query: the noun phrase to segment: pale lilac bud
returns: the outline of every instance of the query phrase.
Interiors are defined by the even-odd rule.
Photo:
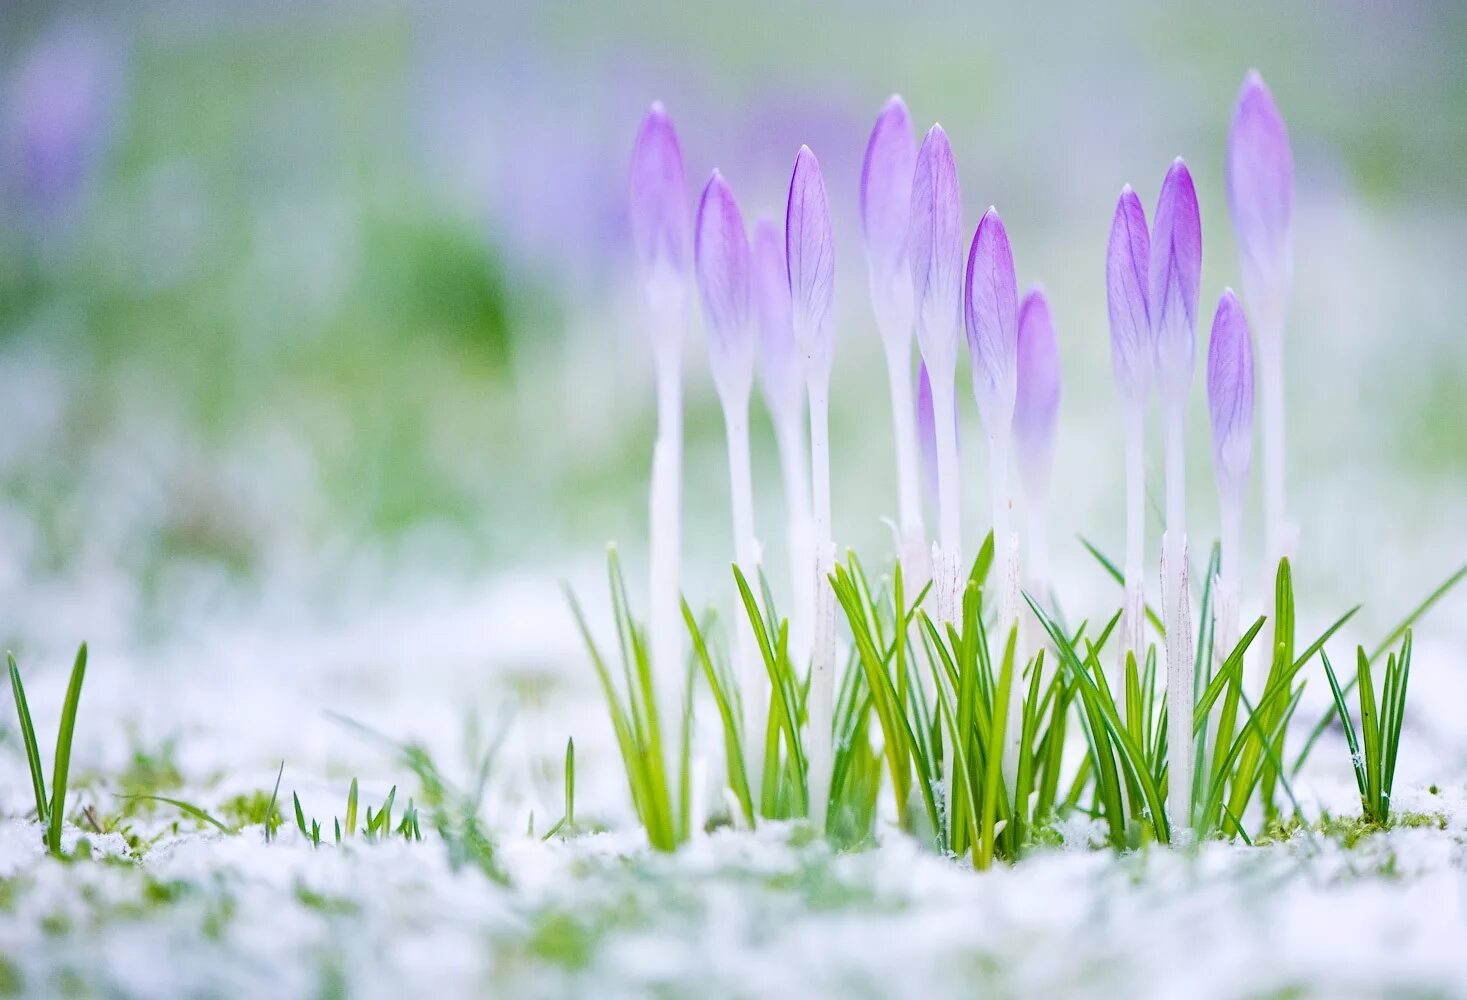
[[[908,110],[899,95],[890,98],[877,118],[868,142],[862,168],[860,196],[861,219],[868,262],[871,294],[879,328],[884,338],[900,338],[909,345],[914,301],[906,251],[912,201],[912,184],[916,161],[916,149]]]
[[[1018,320],[1017,387],[1014,415],[1014,430],[1018,468],[1026,495],[1032,499],[1047,497],[1052,470],[1061,382],[1060,367],[1056,338],[1047,298],[1037,286],[1027,294],[1020,307]]]
[[[1292,269],[1290,231],[1293,190],[1293,160],[1287,128],[1268,88],[1257,71],[1250,71],[1240,90],[1228,138],[1226,179],[1229,207],[1239,248],[1246,289],[1251,296],[1273,298],[1285,294]]]
[[[1207,366],[1208,397],[1212,434],[1214,466],[1219,488],[1225,493],[1241,494],[1247,482],[1251,460],[1254,389],[1253,357],[1248,323],[1242,307],[1230,288],[1222,293],[1212,327]]]
[[[925,362],[920,364],[918,391],[916,399],[917,421],[917,430],[923,470],[923,481],[930,502],[936,508],[939,495],[937,444],[934,407],[930,374]],[[957,440],[959,426],[957,408],[953,408],[953,426],[954,440]]]
[[[646,276],[663,269],[678,275],[686,274],[688,259],[689,225],[686,182],[682,153],[674,126],[660,102],[654,102],[642,122],[634,144],[629,181],[629,220],[639,265]]]
[[[1200,281],[1202,241],[1199,209],[1193,180],[1180,157],[1170,167],[1161,189],[1151,238],[1149,264],[1148,303],[1155,346],[1157,385],[1163,400],[1175,406],[1185,401],[1195,363],[1196,312]]]
[[[787,204],[785,246],[797,346],[808,372],[829,372],[833,347],[829,326],[834,274],[833,237],[826,193],[818,161],[808,146],[802,146],[797,154],[790,185]]]
[[[1017,297],[1015,271],[1009,239],[997,210],[990,207],[978,224],[969,253],[966,280],[966,327],[973,368],[974,392],[985,427],[991,435],[1006,433],[1013,419],[1017,372]]]
[[[1117,203],[1108,242],[1106,269],[1107,293],[1111,336],[1111,352],[1114,376],[1123,396],[1133,401],[1143,401],[1149,385],[1153,362],[1152,333],[1147,301],[1150,241],[1144,209],[1138,197],[1129,185],[1124,185]]]
[[[804,386],[794,336],[792,310],[785,254],[785,240],[777,224],[763,217],[756,225],[753,249],[753,286],[754,310],[759,331],[761,380],[765,397],[771,412],[778,420],[797,412]]]
[[[913,284],[917,334],[924,360],[932,364],[950,365],[955,362],[962,311],[962,205],[956,166],[946,133],[936,124],[928,132],[919,151],[914,172],[909,227],[908,252]]]
[[[714,377],[721,392],[741,389],[746,392],[751,379],[755,352],[750,320],[750,250],[741,214],[731,189],[719,171],[715,170],[703,192],[698,211],[695,236],[695,268],[698,286],[710,337],[710,356]]]

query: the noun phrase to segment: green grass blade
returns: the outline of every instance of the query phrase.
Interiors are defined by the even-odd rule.
[[[351,782],[348,793],[345,816],[345,836],[350,837],[355,835],[357,824],[359,789],[358,780],[354,777]]]
[[[1120,568],[1087,539],[1082,536],[1077,536],[1081,543],[1100,564],[1117,584],[1123,587],[1125,583],[1124,574]],[[1158,635],[1164,639],[1165,631],[1164,625],[1160,617],[1150,604],[1146,604],[1144,608],[1145,616],[1157,631]]]
[[[18,666],[13,654],[7,653],[13,698],[16,707],[23,744],[32,783],[38,821],[44,825],[48,822],[48,807],[43,766],[32,719]]]
[[[59,856],[65,803],[74,732],[81,691],[87,664],[87,646],[84,642],[79,649],[69,681],[64,701],[53,764],[52,797],[48,818],[47,839],[48,851]]]
[[[183,800],[159,795],[147,794],[120,796],[124,801],[151,801],[166,804],[174,807],[194,818],[211,826],[228,835],[234,835],[239,831],[225,824],[200,807]]]

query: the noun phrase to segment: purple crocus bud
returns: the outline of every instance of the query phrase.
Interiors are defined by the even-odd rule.
[[[764,394],[772,414],[779,420],[797,412],[800,403],[803,383],[794,336],[791,299],[788,280],[784,237],[777,224],[766,218],[761,218],[756,225],[753,249],[753,288],[754,310],[759,331],[761,380]]]
[[[695,239],[695,267],[697,283],[710,336],[710,358],[715,380],[721,393],[747,390],[752,378],[754,342],[750,332],[750,251],[742,217],[732,191],[719,171],[714,170],[702,194],[697,217]]]
[[[801,146],[796,158],[788,194],[786,224],[786,255],[797,345],[809,373],[829,373],[833,346],[829,328],[829,318],[833,289],[833,239],[826,192],[818,161],[808,146]]]
[[[1177,406],[1185,401],[1195,361],[1196,309],[1200,282],[1202,241],[1199,209],[1193,180],[1181,158],[1176,159],[1168,172],[1161,188],[1150,244],[1147,297],[1154,340],[1158,388],[1163,400]]]
[[[1143,401],[1149,385],[1153,361],[1152,333],[1147,301],[1150,241],[1144,209],[1138,197],[1129,185],[1124,185],[1117,203],[1109,238],[1106,267],[1107,293],[1111,335],[1111,349],[1114,377],[1124,396],[1133,401]]]
[[[1293,194],[1293,161],[1287,128],[1267,87],[1257,71],[1250,71],[1240,91],[1228,138],[1226,180],[1229,207],[1240,252],[1246,288],[1251,296],[1273,298],[1283,295],[1291,276],[1290,224]]]
[[[1214,465],[1219,488],[1226,494],[1239,495],[1245,486],[1250,470],[1254,395],[1253,357],[1248,323],[1242,307],[1230,288],[1222,293],[1212,327],[1207,364],[1208,401],[1211,420]]]
[[[674,126],[660,102],[654,102],[643,119],[634,144],[629,181],[629,209],[631,230],[639,264],[645,277],[664,271],[679,276],[686,273],[688,261],[689,224],[683,156]]]
[[[962,251],[962,205],[956,165],[946,133],[936,124],[928,132],[919,151],[913,177],[908,242],[919,343],[924,359],[935,364],[940,360],[949,364],[955,362],[961,311]]]
[[[893,95],[882,109],[871,132],[862,167],[860,195],[861,218],[868,263],[872,299],[879,329],[885,338],[899,337],[909,346],[913,306],[911,281],[907,271],[907,243],[912,201],[912,185],[916,162],[915,143],[907,108],[900,96]]]
[[[1026,495],[1032,499],[1047,497],[1053,461],[1057,418],[1061,387],[1059,356],[1050,310],[1044,292],[1037,286],[1027,294],[1020,307],[1018,316],[1017,389],[1014,414],[1014,429],[1018,467]]]
[[[1001,217],[991,206],[979,222],[969,253],[966,278],[966,331],[973,364],[974,391],[985,426],[990,434],[998,434],[1007,429],[1013,419],[1017,372],[1017,297],[1015,271],[1010,244]]]

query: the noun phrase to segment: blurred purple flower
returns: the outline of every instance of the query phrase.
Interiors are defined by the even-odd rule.
[[[935,125],[928,131],[917,157],[912,186],[908,249],[913,285],[918,337],[924,359],[931,360],[955,358],[962,305],[962,205],[957,169],[948,138],[940,125]]]
[[[695,242],[695,267],[697,283],[710,336],[710,356],[714,377],[721,391],[746,389],[752,377],[754,345],[750,329],[750,250],[742,217],[732,191],[719,171],[714,170],[702,194],[697,216]]]
[[[1026,495],[1032,498],[1047,497],[1052,468],[1061,382],[1060,364],[1055,333],[1049,307],[1043,291],[1037,286],[1026,295],[1018,311],[1017,388],[1014,415],[1014,428],[1018,467]]]
[[[860,196],[861,221],[867,256],[872,299],[882,336],[910,337],[913,289],[907,270],[907,245],[916,157],[915,143],[908,111],[900,96],[893,95],[882,109],[871,132],[862,166]]]
[[[1113,372],[1123,394],[1131,400],[1144,400],[1149,384],[1153,361],[1152,335],[1147,301],[1150,243],[1144,208],[1130,185],[1124,185],[1118,200],[1109,237],[1106,266],[1107,295],[1110,323]]]
[[[786,254],[797,344],[808,370],[823,372],[829,370],[833,346],[829,328],[834,272],[833,239],[827,197],[818,161],[808,146],[802,146],[797,154],[788,194],[786,224]]]
[[[6,182],[22,213],[33,222],[44,224],[67,210],[81,194],[109,137],[115,114],[122,75],[121,40],[103,34],[96,23],[64,22],[54,26],[25,52],[5,81],[0,121],[3,125],[3,165]]]
[[[1160,193],[1151,237],[1148,276],[1148,303],[1155,346],[1157,384],[1163,400],[1175,405],[1185,400],[1195,363],[1196,313],[1200,281],[1202,248],[1200,217],[1195,187],[1183,160],[1178,157],[1168,171]]]
[[[764,394],[770,410],[778,421],[797,411],[804,386],[794,335],[792,309],[785,252],[785,240],[777,224],[768,218],[761,218],[756,225],[753,249],[753,289],[754,309],[759,330],[761,379]]]
[[[1293,160],[1287,128],[1268,88],[1257,71],[1250,71],[1240,90],[1228,137],[1226,180],[1228,202],[1241,257],[1245,286],[1253,296],[1278,296],[1287,288],[1291,274],[1290,224],[1293,194]]]
[[[1214,465],[1219,487],[1225,494],[1239,495],[1247,482],[1251,461],[1254,390],[1253,356],[1248,323],[1243,309],[1230,288],[1222,293],[1212,327],[1207,366],[1208,399],[1211,422]]]
[[[686,273],[688,263],[689,223],[686,180],[682,153],[674,125],[660,102],[654,102],[644,118],[634,143],[629,180],[629,221],[639,264],[645,275],[664,269],[679,275]]]
[[[1010,244],[1000,216],[991,206],[979,222],[969,253],[966,280],[966,330],[973,366],[974,391],[985,426],[991,435],[1005,433],[1013,418],[1017,372],[1017,296],[1015,272]]]

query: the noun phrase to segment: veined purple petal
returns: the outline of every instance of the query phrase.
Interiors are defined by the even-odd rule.
[[[974,391],[985,426],[990,434],[999,434],[1007,429],[1012,421],[1016,388],[1017,348],[1017,296],[1015,272],[1009,239],[997,210],[990,207],[978,224],[969,253],[966,280],[966,330],[973,366]]]
[[[629,219],[639,264],[647,273],[664,267],[678,274],[685,274],[688,261],[689,224],[687,198],[687,186],[681,149],[674,126],[660,102],[654,102],[641,123],[634,146],[629,182]]]
[[[1107,248],[1106,277],[1114,377],[1123,394],[1131,399],[1144,399],[1149,386],[1153,357],[1152,333],[1147,300],[1150,241],[1144,209],[1138,197],[1129,185],[1124,185],[1117,203]]]
[[[1250,71],[1240,90],[1228,137],[1226,181],[1229,206],[1250,295],[1281,294],[1289,282],[1291,267],[1290,227],[1293,193],[1293,159],[1287,128],[1268,88],[1257,71]]]
[[[808,146],[802,146],[796,157],[788,196],[786,222],[786,253],[790,290],[794,313],[797,344],[806,364],[816,371],[828,370],[832,352],[829,319],[833,290],[833,239],[827,197],[818,161]]]
[[[751,373],[754,353],[753,339],[750,335],[750,287],[751,255],[742,217],[732,191],[720,172],[715,169],[703,192],[698,211],[695,238],[695,269],[700,296],[710,335],[710,354],[716,381]]]
[[[910,336],[912,288],[907,269],[906,250],[912,201],[912,183],[916,162],[916,149],[910,118],[900,95],[891,96],[876,120],[867,145],[861,175],[860,208],[873,300],[883,334]]]
[[[1017,387],[1014,415],[1014,432],[1018,467],[1026,495],[1032,499],[1047,495],[1052,468],[1061,384],[1060,366],[1056,338],[1049,306],[1042,290],[1037,287],[1027,294],[1020,307],[1018,320]]]
[[[794,412],[799,405],[803,384],[795,340],[783,234],[776,223],[762,217],[756,225],[753,249],[753,287],[754,309],[759,331],[761,380],[765,397],[771,412],[778,420]]]
[[[936,508],[939,494],[937,464],[937,447],[932,388],[926,362],[920,364],[918,390],[916,400],[917,430],[922,463],[924,484],[930,504]]]
[[[1150,243],[1148,303],[1155,346],[1157,384],[1163,400],[1176,404],[1185,400],[1195,363],[1196,313],[1200,281],[1202,248],[1200,217],[1195,187],[1184,162],[1179,157],[1169,169],[1161,190]]]
[[[1214,466],[1220,490],[1241,492],[1248,478],[1251,460],[1254,390],[1253,356],[1248,323],[1242,307],[1230,288],[1221,296],[1212,327],[1207,366],[1208,398],[1212,433]]]
[[[918,339],[924,359],[935,364],[940,360],[949,364],[955,358],[962,311],[962,203],[956,165],[946,133],[936,124],[928,132],[919,151],[913,178],[908,241],[908,252],[913,284]]]

